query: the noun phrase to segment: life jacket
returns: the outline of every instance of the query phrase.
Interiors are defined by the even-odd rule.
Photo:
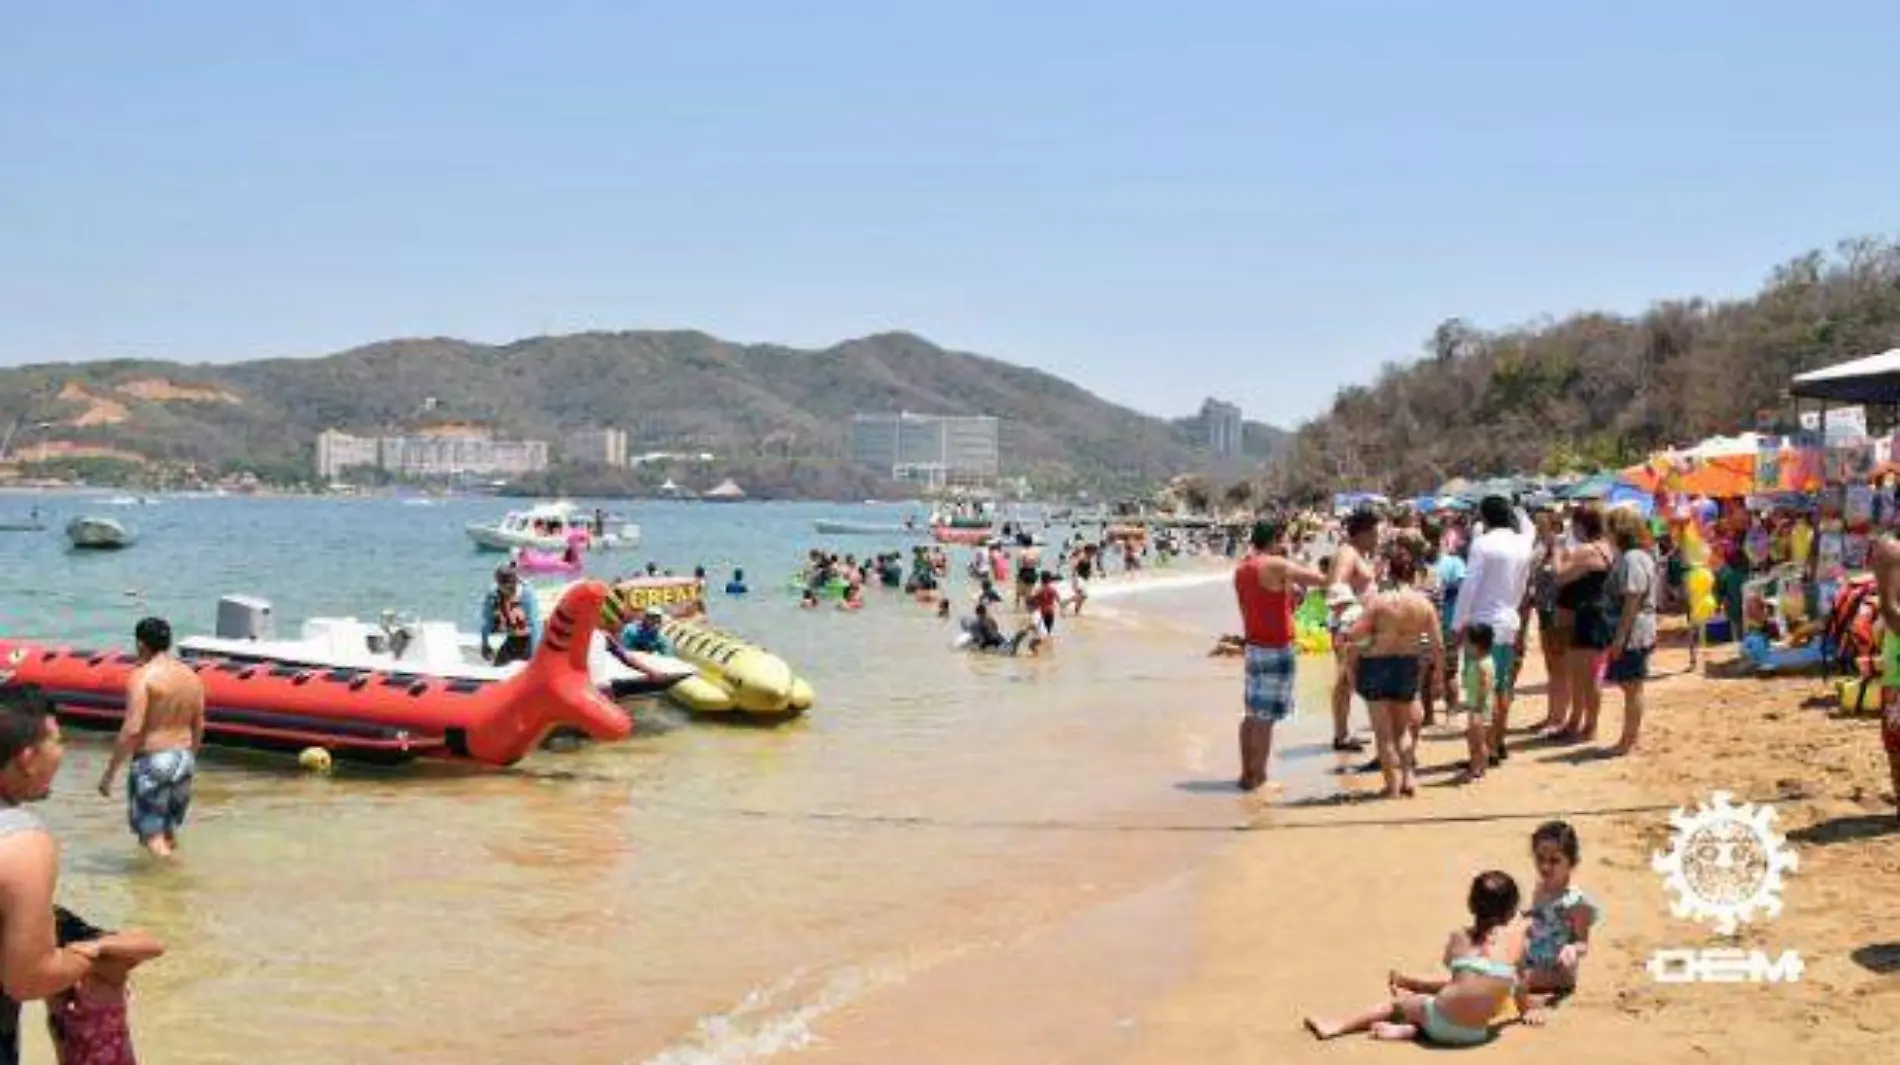
[[[1837,594],[1828,619],[1826,634],[1836,664],[1858,676],[1865,678],[1875,676],[1879,670],[1879,650],[1874,635],[1879,610],[1878,589],[1872,576],[1861,576],[1845,582]]]

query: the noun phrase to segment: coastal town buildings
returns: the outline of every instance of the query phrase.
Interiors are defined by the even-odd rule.
[[[1200,413],[1205,435],[1203,443],[1215,456],[1222,458],[1234,458],[1244,453],[1244,421],[1242,411],[1237,405],[1210,398],[1203,403]]]
[[[1000,462],[999,420],[989,416],[937,415],[899,412],[895,413],[859,413],[852,418],[851,455],[857,464],[889,471],[893,479],[935,487],[990,484],[998,477]]]
[[[628,435],[624,430],[612,428],[597,428],[574,432],[567,435],[564,441],[564,449],[568,458],[577,462],[619,468],[627,465],[629,452]]]
[[[335,481],[348,469],[370,467],[399,478],[424,479],[473,475],[490,476],[516,476],[546,469],[549,462],[549,444],[543,440],[499,438],[488,429],[476,426],[455,424],[426,427],[403,435],[359,436],[332,429],[319,434],[316,447],[316,468],[319,478]]]

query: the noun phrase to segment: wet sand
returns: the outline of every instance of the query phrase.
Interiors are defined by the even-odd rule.
[[[1464,747],[1449,731],[1428,732],[1420,764],[1433,769],[1416,801],[1283,801],[1251,811],[1244,831],[1165,877],[934,971],[840,1014],[800,1062],[1188,1062],[1387,1061],[1421,1051],[1352,1037],[1320,1045],[1300,1027],[1303,1015],[1345,1013],[1381,1000],[1388,968],[1433,972],[1446,932],[1463,921],[1463,892],[1475,871],[1496,866],[1532,884],[1527,837],[1541,820],[1563,816],[1580,830],[1585,855],[1575,879],[1605,910],[1580,990],[1540,1029],[1510,1027],[1483,1053],[1497,1060],[1865,1062],[1890,1058],[1900,1015],[1900,845],[1875,718],[1832,712],[1820,679],[1687,676],[1685,650],[1659,652],[1642,750],[1626,759],[1597,758],[1589,748],[1518,743],[1510,763],[1473,788],[1449,786]],[[1808,967],[1801,983],[1765,986],[1656,984],[1644,966],[1655,949],[1729,945],[1701,925],[1674,916],[1649,856],[1669,841],[1668,810],[1699,802],[1720,787],[1743,799],[1772,801],[1801,858],[1779,918],[1745,927],[1734,945],[1801,952]],[[1532,663],[1512,719],[1523,726],[1543,720],[1541,677]],[[1621,727],[1619,694],[1605,695],[1604,733]],[[1361,792],[1376,785],[1369,778],[1340,778]],[[1716,675],[1731,652],[1715,651]],[[1210,807],[1237,802],[1209,793]]]

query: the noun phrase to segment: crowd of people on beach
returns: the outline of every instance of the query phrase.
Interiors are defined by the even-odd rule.
[[[1365,748],[1349,727],[1354,695],[1367,705],[1377,758],[1361,768],[1383,773],[1387,797],[1410,797],[1416,792],[1416,748],[1421,728],[1436,724],[1439,699],[1449,714],[1464,713],[1469,760],[1458,780],[1473,783],[1509,759],[1509,718],[1533,620],[1549,678],[1546,716],[1537,731],[1550,742],[1594,742],[1605,683],[1619,687],[1623,702],[1622,734],[1605,755],[1627,755],[1640,741],[1644,688],[1655,643],[1663,574],[1647,524],[1632,511],[1588,504],[1529,512],[1495,495],[1480,502],[1476,524],[1457,513],[1433,518],[1408,512],[1388,518],[1360,509],[1337,521],[1312,516],[1268,518],[1253,529],[1252,552],[1237,568],[1234,582],[1242,620],[1248,719],[1241,736],[1241,788],[1250,791],[1265,784],[1272,727],[1292,714],[1296,659],[1293,613],[1309,589],[1325,588],[1337,671],[1331,698],[1334,751],[1349,753]]]
[[[1378,757],[1354,771],[1379,771],[1390,799],[1416,795],[1418,739],[1442,700],[1446,717],[1463,712],[1468,756],[1457,782],[1474,783],[1509,760],[1514,697],[1532,635],[1546,675],[1544,715],[1533,731],[1544,743],[1561,744],[1597,741],[1606,685],[1621,691],[1621,732],[1597,757],[1620,757],[1638,750],[1659,622],[1665,611],[1688,614],[1690,670],[1699,668],[1701,627],[1711,615],[1690,606],[1700,592],[1688,577],[1702,561],[1634,509],[1586,502],[1532,506],[1491,495],[1470,514],[1360,509],[1336,518],[1310,513],[1273,514],[1257,524],[1233,580],[1244,632],[1224,642],[1245,659],[1238,787],[1249,792],[1265,785],[1275,726],[1293,714],[1297,662],[1294,612],[1306,593],[1324,590],[1337,672],[1331,703],[1334,751],[1347,754],[1364,748],[1349,728],[1354,695],[1365,701]],[[1512,1020],[1538,1024],[1544,1008],[1573,992],[1600,909],[1570,881],[1582,848],[1570,826],[1556,821],[1538,828],[1531,841],[1537,879],[1527,906],[1512,875],[1488,869],[1471,880],[1468,924],[1452,932],[1443,954],[1443,978],[1389,973],[1386,998],[1356,1014],[1307,1018],[1307,1028],[1321,1040],[1353,1033],[1451,1046],[1482,1044]],[[1720,611],[1740,627],[1754,618],[1730,592],[1748,575],[1802,550],[1795,521],[1780,522],[1772,540],[1758,521],[1736,524],[1713,558],[1725,570]],[[1879,604],[1873,646],[1900,651],[1900,577],[1900,541],[1889,535],[1866,546]],[[1900,797],[1900,714],[1890,692],[1881,724],[1896,794]]]

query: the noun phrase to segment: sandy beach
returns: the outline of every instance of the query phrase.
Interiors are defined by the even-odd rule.
[[[1429,730],[1419,761],[1431,771],[1417,801],[1243,799],[1232,793],[1204,798],[1236,816],[1230,843],[1189,855],[1179,869],[1017,938],[953,961],[839,1012],[800,1061],[1219,1063],[1393,1060],[1422,1050],[1351,1037],[1320,1045],[1300,1027],[1304,1014],[1350,1011],[1380,999],[1389,968],[1433,973],[1446,932],[1464,920],[1463,892],[1476,870],[1501,867],[1531,886],[1528,835],[1541,820],[1562,816],[1579,829],[1585,853],[1574,882],[1597,899],[1605,914],[1578,994],[1552,1012],[1545,1028],[1510,1027],[1480,1053],[1496,1060],[1717,1061],[1865,1062],[1888,1056],[1900,1019],[1900,849],[1875,717],[1838,714],[1820,678],[1725,677],[1730,650],[1716,649],[1708,675],[1688,675],[1685,649],[1659,651],[1643,745],[1633,758],[1601,759],[1588,749],[1519,741],[1509,764],[1473,788],[1449,785],[1464,746],[1449,730]],[[1669,897],[1649,858],[1669,842],[1669,810],[1702,801],[1719,787],[1742,799],[1773,802],[1803,864],[1789,879],[1781,916],[1744,927],[1734,942],[1669,912]],[[1659,985],[1644,967],[1654,950],[1728,945],[1799,951],[1808,967],[1799,984]],[[1512,718],[1534,726],[1545,710],[1535,652]],[[1605,694],[1604,731],[1620,727],[1620,695]],[[1361,794],[1377,787],[1374,776],[1340,776],[1342,789]],[[1196,697],[1233,696],[1225,675]]]

